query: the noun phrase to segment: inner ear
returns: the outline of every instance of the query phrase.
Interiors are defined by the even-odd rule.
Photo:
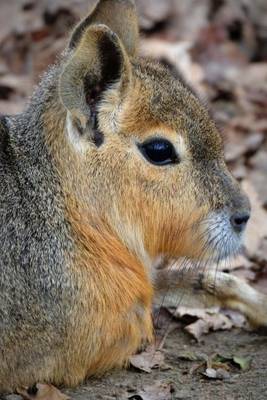
[[[66,64],[61,75],[59,85],[59,91],[62,102],[68,111],[68,119],[72,121],[68,125],[72,130],[71,136],[72,142],[77,144],[80,138],[82,143],[84,144],[90,141],[99,143],[101,135],[98,131],[98,111],[102,100],[109,89],[113,89],[113,94],[110,113],[114,119],[114,112],[122,102],[128,89],[131,79],[131,65],[126,52],[118,36],[112,32],[109,28],[103,25],[97,25],[95,26],[90,26],[83,34],[78,46]],[[83,141],[85,136],[87,142]]]
[[[99,44],[99,52],[101,55],[100,70],[100,78],[94,82],[94,77],[91,76],[90,72],[85,76],[84,81],[84,89],[86,104],[89,106],[94,125],[96,124],[97,120],[97,106],[99,103],[103,94],[112,83],[119,81],[122,73],[123,63],[122,53],[120,52],[118,48],[108,37],[104,36]]]
[[[87,125],[86,127],[82,127],[79,119],[73,118],[69,112],[67,112],[66,127],[69,140],[73,146],[77,151],[81,153],[85,152],[88,147],[93,143],[96,147],[100,147],[104,142],[104,137],[103,133],[99,130],[98,125],[97,118],[93,124],[92,121],[88,121]]]

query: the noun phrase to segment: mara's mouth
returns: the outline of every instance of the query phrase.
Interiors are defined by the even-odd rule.
[[[246,223],[249,219],[249,215],[244,213],[236,213],[234,218],[226,211],[210,213],[200,224],[200,232],[202,244],[202,255],[199,257],[205,259],[209,258],[213,262],[218,262],[227,258],[233,257],[239,253],[242,247],[243,240]]]

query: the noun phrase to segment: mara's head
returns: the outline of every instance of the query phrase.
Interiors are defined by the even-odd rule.
[[[64,134],[71,152],[77,163],[75,172],[69,178],[77,187],[82,186],[83,200],[107,222],[126,245],[142,257],[147,256],[151,259],[161,255],[173,257],[185,256],[194,258],[209,257],[220,259],[232,254],[240,248],[243,232],[250,213],[249,203],[228,171],[224,161],[222,140],[206,109],[189,89],[166,69],[158,64],[137,58],[138,27],[134,3],[130,0],[100,0],[94,10],[75,30],[70,41],[68,53],[64,62],[59,84],[60,99],[66,110]]]

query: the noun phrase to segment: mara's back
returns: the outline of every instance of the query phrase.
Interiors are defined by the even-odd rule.
[[[0,387],[7,388],[5,384],[14,378],[13,374],[21,375],[19,371],[25,370],[25,374],[34,374],[35,357],[40,357],[48,360],[51,354],[60,350],[61,345],[59,339],[66,331],[68,308],[73,297],[66,258],[66,254],[71,251],[71,242],[64,216],[59,183],[41,135],[42,125],[37,110],[30,107],[23,115],[1,118],[0,135],[0,232],[1,251],[0,256],[0,345],[1,351],[0,360],[2,372],[0,380]],[[45,94],[40,87],[37,96],[45,102]],[[42,114],[42,104],[38,110]],[[35,107],[39,107],[38,103],[34,101]]]

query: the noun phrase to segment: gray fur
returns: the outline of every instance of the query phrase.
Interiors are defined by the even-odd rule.
[[[1,120],[0,139],[0,241],[1,245],[0,268],[0,364],[6,375],[13,374],[15,369],[19,377],[19,368],[35,368],[40,357],[40,367],[54,350],[58,351],[62,347],[72,301],[75,297],[65,257],[71,252],[72,242],[67,224],[64,218],[64,212],[59,181],[46,146],[44,142],[42,120],[42,114],[55,94],[58,67],[54,67],[44,78],[24,113],[14,117],[6,117]],[[14,349],[19,346],[16,360],[10,358],[14,358]],[[32,335],[38,335],[40,340],[31,340]]]

